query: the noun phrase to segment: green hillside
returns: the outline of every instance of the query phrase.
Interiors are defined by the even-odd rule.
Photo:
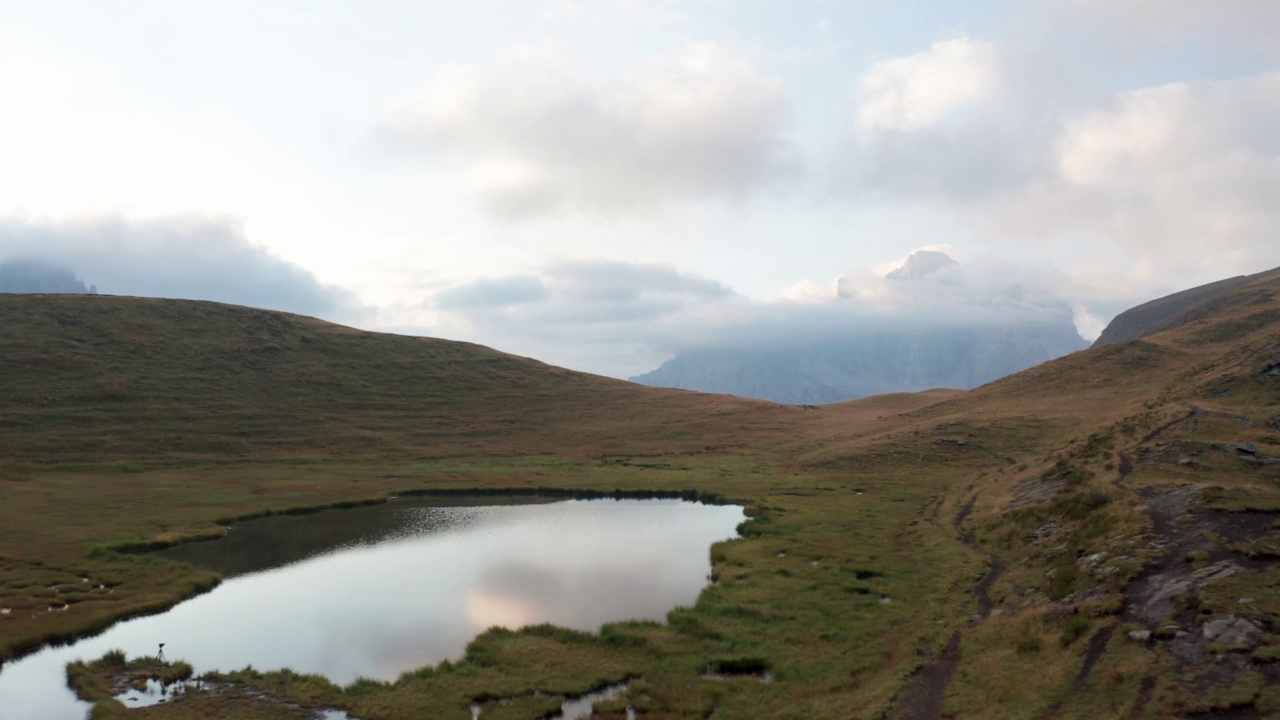
[[[122,616],[166,606],[217,581],[207,573],[121,550],[222,532],[218,518],[378,498],[407,490],[555,487],[567,491],[693,491],[726,497],[749,507],[742,538],[712,548],[714,584],[663,623],[618,623],[595,635],[543,627],[481,635],[462,659],[387,682],[340,687],[283,672],[244,672],[222,677],[224,692],[145,711],[148,717],[308,717],[317,707],[340,707],[361,718],[467,717],[472,700],[485,699],[484,718],[539,717],[564,696],[631,677],[627,700],[646,718],[1074,718],[1261,717],[1280,711],[1280,377],[1280,278],[1272,274],[1213,300],[1164,333],[1083,351],[968,392],[940,390],[806,408],[651,388],[565,371],[472,345],[365,333],[295,316],[203,303],[100,297],[0,296],[0,605],[19,610],[0,618],[0,648],[11,655],[46,639],[74,636]],[[74,670],[82,695],[95,698],[95,679],[120,670],[110,662]],[[706,668],[770,670],[771,684],[747,675],[708,679]],[[105,700],[97,708],[100,717],[136,715]],[[618,704],[597,708],[597,717],[623,717]]]
[[[430,457],[467,452],[510,454],[543,451],[554,443],[572,442],[585,456],[617,450],[684,449],[732,441],[739,428],[784,420],[790,411],[758,402],[708,399],[682,392],[653,392],[625,382],[568,371],[468,343],[362,332],[301,316],[205,302],[69,295],[2,295],[0,303],[0,409],[5,434],[2,452],[13,460],[72,466],[119,460],[135,466],[203,459]]]

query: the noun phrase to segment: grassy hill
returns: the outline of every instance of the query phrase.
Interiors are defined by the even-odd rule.
[[[562,370],[472,345],[358,332],[306,318],[206,303],[99,297],[0,297],[0,605],[23,610],[0,618],[0,647],[12,654],[46,639],[76,635],[122,616],[163,607],[216,581],[213,576],[120,549],[222,532],[218,518],[382,497],[410,489],[553,487],[569,490],[689,490],[731,498],[749,507],[742,538],[712,548],[714,585],[663,624],[619,623],[594,636],[549,629],[486,632],[461,660],[391,682],[346,687],[279,673],[237,673],[223,698],[149,710],[161,717],[306,715],[309,707],[342,707],[363,718],[464,716],[473,698],[509,698],[511,704],[486,706],[485,717],[538,717],[548,699],[626,677],[644,677],[628,698],[647,717],[1006,718],[1263,716],[1280,710],[1280,442],[1280,277],[1270,275],[1216,298],[1175,327],[1140,340],[1092,348],[968,392],[941,390],[806,408],[643,387]],[[705,679],[705,667],[768,666],[776,681]],[[64,612],[26,612],[59,604]]]
[[[584,457],[613,451],[678,450],[734,442],[742,429],[782,422],[795,411],[758,402],[701,396],[685,392],[651,392],[630,383],[568,371],[468,343],[362,332],[301,316],[205,302],[68,295],[0,295],[0,403],[5,441],[0,451],[14,461],[76,467],[119,461],[133,467],[232,459],[430,457],[461,453],[518,454],[572,443]]]

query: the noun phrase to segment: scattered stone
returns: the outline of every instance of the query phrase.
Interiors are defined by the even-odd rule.
[[[1128,637],[1135,642],[1148,642],[1152,636],[1152,632],[1148,630],[1133,630],[1128,633]]]
[[[1269,465],[1280,464],[1280,458],[1271,457],[1259,453],[1253,454],[1242,453],[1236,457],[1244,461],[1257,464],[1265,464]]]
[[[1243,597],[1238,600],[1238,604],[1247,605],[1252,604],[1256,602],[1254,598],[1250,597]]]
[[[1095,569],[1093,572],[1095,578],[1101,581],[1106,581],[1118,575],[1120,571],[1119,567],[1111,565],[1107,565]]]
[[[946,445],[965,446],[969,443],[964,439],[945,438],[938,438],[933,441],[933,444],[938,445]]]
[[[1192,573],[1192,580],[1201,585],[1218,580],[1224,579],[1244,571],[1242,567],[1232,561],[1224,560],[1204,567],[1197,570]]]
[[[1061,479],[1048,481],[1036,478],[1021,482],[1015,489],[1016,495],[1007,507],[1008,511],[1027,507],[1040,506],[1050,504],[1060,491],[1066,488],[1067,482]],[[1057,528],[1057,523],[1051,520],[1036,533],[1049,527]]]
[[[1239,452],[1252,455],[1257,454],[1257,449],[1255,444],[1251,442],[1246,442],[1235,445],[1235,449]]]
[[[1263,636],[1263,631],[1255,624],[1247,619],[1229,616],[1205,623],[1202,629],[1203,636],[1206,641],[1231,646],[1242,646],[1251,647],[1258,644]]]
[[[1259,372],[1260,375],[1266,377],[1280,377],[1280,361],[1277,361],[1262,368]]]
[[[1057,602],[1061,608],[1073,609],[1087,602],[1104,599],[1108,593],[1100,584],[1095,586],[1078,590]]]
[[[1186,578],[1156,575],[1151,577],[1149,586],[1145,589],[1143,602],[1137,609],[1139,615],[1153,621],[1161,619],[1175,610],[1175,599],[1191,590],[1193,586],[1192,582]]]

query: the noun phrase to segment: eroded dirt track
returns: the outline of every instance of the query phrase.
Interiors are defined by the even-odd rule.
[[[943,717],[942,710],[947,691],[961,662],[960,645],[964,630],[956,630],[942,650],[923,667],[915,673],[911,683],[897,699],[892,717],[896,720],[937,720]],[[970,548],[987,556],[990,564],[987,573],[974,589],[973,594],[977,602],[977,613],[973,616],[972,624],[981,623],[989,617],[993,605],[990,595],[991,589],[1004,571],[1004,565],[996,558],[987,554],[978,548],[972,532],[963,530],[963,524],[976,502],[975,494],[958,511],[952,523],[961,542]]]

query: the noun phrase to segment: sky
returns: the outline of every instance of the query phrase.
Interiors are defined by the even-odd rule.
[[[1067,313],[1087,340],[1126,307],[1190,286],[1280,266],[1280,4],[1272,0],[810,1],[656,0],[413,2],[0,1],[0,257],[64,263],[103,293],[210,299],[298,312],[373,330],[467,340],[574,369],[623,378],[648,371],[681,351],[708,346],[803,341],[871,324],[944,326],[1020,302],[1009,322],[1035,311]],[[917,249],[942,250],[961,262],[961,273],[927,292],[882,278]]]

